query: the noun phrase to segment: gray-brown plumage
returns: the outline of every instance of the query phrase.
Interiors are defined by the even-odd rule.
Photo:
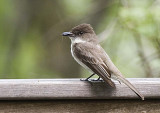
[[[144,100],[144,96],[126,79],[124,78],[122,74],[118,69],[113,63],[102,47],[100,46],[98,42],[97,37],[92,27],[88,24],[80,24],[72,29],[71,32],[65,32],[64,31],[63,36],[68,36],[71,40],[71,52],[73,57],[79,64],[93,73],[98,75],[101,78],[107,83],[113,87],[115,87],[115,85],[111,78],[122,82],[125,84],[139,96],[143,100]]]

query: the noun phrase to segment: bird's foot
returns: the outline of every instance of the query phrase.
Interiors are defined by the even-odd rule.
[[[84,79],[80,79],[80,81],[89,81],[90,78],[95,75],[94,72],[93,74],[88,77],[89,78]]]
[[[100,77],[97,79],[91,79],[91,81],[103,81]]]

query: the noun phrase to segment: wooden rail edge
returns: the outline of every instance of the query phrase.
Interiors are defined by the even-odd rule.
[[[116,87],[115,89],[107,85],[106,83],[98,81],[81,81],[78,79],[1,79],[0,82],[0,100],[35,100],[56,99],[140,99],[136,94],[125,85],[122,83],[121,85],[119,82],[115,81]],[[128,79],[140,92],[140,93],[144,95],[145,99],[145,100],[150,99],[160,99],[160,78],[128,78]]]

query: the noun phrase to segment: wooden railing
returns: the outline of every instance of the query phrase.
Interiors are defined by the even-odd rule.
[[[145,96],[145,100],[143,101],[131,90],[124,84],[119,84],[119,82],[115,81],[116,87],[117,88],[113,88],[102,82],[93,81],[89,82],[85,81],[81,81],[78,79],[0,79],[0,113],[3,112],[61,112],[59,113],[66,112],[106,112],[135,112],[133,113],[140,112],[149,112],[153,111],[153,113],[160,112],[160,78],[131,78],[127,79]]]

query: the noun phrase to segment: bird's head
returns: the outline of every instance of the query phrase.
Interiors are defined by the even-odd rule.
[[[66,36],[67,36],[73,41],[77,39],[82,39],[80,40],[88,41],[95,37],[96,36],[94,31],[90,24],[84,24],[86,23],[82,24],[81,24],[73,28],[72,29],[70,32],[65,32],[61,35]]]

